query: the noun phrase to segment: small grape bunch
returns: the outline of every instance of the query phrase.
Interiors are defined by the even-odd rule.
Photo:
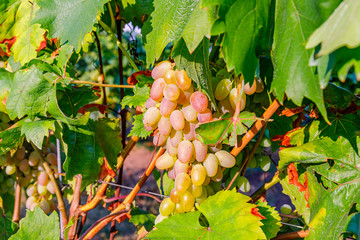
[[[27,192],[28,198],[26,202],[26,208],[32,210],[37,205],[43,209],[45,213],[47,213],[55,209],[55,204],[51,197],[55,192],[54,186],[43,167],[39,164],[40,160],[40,157],[36,151],[28,151],[24,146],[20,146],[16,151],[0,156],[0,165],[2,170],[1,173],[5,173],[6,178],[6,185],[1,182],[0,187],[1,192],[5,192],[5,187],[8,192],[14,192],[14,184],[16,176],[19,177],[21,187],[27,188]],[[57,168],[57,155],[55,154],[56,150],[55,144],[50,143],[45,158],[54,172],[55,177],[58,177]]]

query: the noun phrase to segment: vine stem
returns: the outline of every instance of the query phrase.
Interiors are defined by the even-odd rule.
[[[122,88],[134,88],[134,85],[124,85],[108,84],[99,83],[88,81],[72,80],[71,83],[76,84],[87,84],[96,86],[105,87]]]
[[[60,189],[53,174],[53,171],[49,165],[45,160],[40,150],[31,142],[31,144],[34,149],[38,154],[40,158],[40,162],[39,160],[40,166],[42,166],[44,168],[50,179],[50,180],[54,186],[55,190],[56,197],[58,202],[58,208],[62,218],[63,229],[61,229],[62,233],[64,230],[64,229],[67,225],[68,221],[66,209],[62,196]]]
[[[106,190],[109,184],[104,182],[110,182],[112,178],[109,174],[108,176],[106,176],[103,183],[101,184],[96,193],[93,199],[89,202],[82,206],[78,209],[82,212],[86,212],[96,207],[99,202],[104,198]],[[131,137],[131,138],[120,155],[117,160],[117,169],[118,169],[122,166],[124,161],[139,139],[138,137],[134,136]]]
[[[18,223],[20,219],[20,215],[21,199],[21,189],[20,180],[19,176],[16,176],[15,191],[15,196],[14,209],[12,221]]]
[[[274,176],[270,181],[271,182],[266,183],[259,188],[256,192],[251,195],[253,202],[256,202],[260,197],[263,193],[272,187],[280,181],[279,175],[278,171]]]
[[[68,234],[68,239],[74,239],[76,235],[77,226],[79,218],[79,212],[76,211],[80,203],[81,191],[82,176],[80,174],[75,176],[75,184],[73,197],[70,208],[69,216],[69,220],[70,222],[71,218],[74,218],[74,223],[70,228]]]
[[[139,70],[139,69],[132,58],[131,57],[123,46],[121,42],[119,41],[114,32],[108,25],[99,19],[98,20],[99,23],[103,28],[113,39],[116,43],[118,47],[126,57],[128,60],[130,64],[137,73]]]
[[[109,217],[105,217],[102,221],[97,222],[97,224],[93,225],[91,229],[88,229],[88,232],[81,238],[84,239],[91,239],[103,228],[115,218],[117,216],[112,216],[129,208],[132,202],[138,193],[139,191],[146,181],[151,174],[155,167],[156,160],[165,152],[165,148],[160,148],[153,159],[151,161],[147,168],[145,169],[144,173],[139,181],[134,188],[130,193],[118,207],[112,211]]]
[[[295,232],[286,233],[276,236],[278,237],[273,238],[273,240],[288,240],[300,238],[303,238],[309,235],[310,230],[309,229],[307,230],[303,230]]]

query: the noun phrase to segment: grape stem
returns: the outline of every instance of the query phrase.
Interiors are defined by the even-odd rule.
[[[131,192],[117,208],[113,210],[109,216],[100,221],[98,221],[83,235],[81,239],[91,239],[103,228],[115,218],[117,213],[122,212],[130,207],[130,205],[138,193],[139,191],[146,181],[151,174],[155,167],[156,160],[165,152],[165,148],[160,148],[153,159],[152,159],[150,165],[145,169],[144,173],[139,181]]]
[[[86,212],[96,207],[100,201],[104,198],[106,190],[109,184],[105,182],[110,182],[112,178],[109,174],[108,177],[107,175],[103,181],[104,181],[100,186],[98,189],[96,194],[92,200],[81,207],[80,210],[82,212]],[[116,168],[118,169],[122,166],[124,161],[139,139],[138,137],[134,136],[133,135],[121,153],[117,160],[117,164]]]
[[[124,196],[119,196],[111,198],[105,199],[102,200],[106,203],[109,203],[120,200],[124,199],[129,195],[122,195]],[[152,198],[158,202],[160,203],[163,201],[158,198],[150,194],[144,193],[139,193],[135,196],[137,197],[144,196]]]
[[[53,174],[53,171],[49,165],[45,160],[40,150],[31,142],[31,144],[33,148],[38,154],[40,158],[39,165],[44,168],[50,179],[55,189],[55,192],[58,203],[58,206],[57,206],[62,217],[63,230],[62,228],[61,231],[64,231],[64,229],[67,225],[68,221],[66,209],[62,196],[62,194],[59,187]]]
[[[20,179],[18,175],[16,177],[15,188],[15,192],[14,209],[12,221],[18,223],[20,219],[20,215],[21,199],[21,190]]]
[[[79,174],[74,177],[75,179],[75,184],[73,197],[70,208],[69,215],[69,221],[73,218],[75,219],[74,223],[70,228],[68,234],[68,239],[73,239],[75,238],[77,226],[79,218],[79,212],[76,211],[80,203],[81,191],[82,176]]]
[[[87,84],[96,86],[105,87],[122,88],[134,88],[134,85],[124,85],[108,84],[99,83],[88,81],[72,80],[71,83],[76,84]]]
[[[276,236],[278,237],[273,238],[273,240],[288,240],[300,238],[303,238],[309,235],[310,230],[309,229],[307,230],[303,230],[295,232],[286,233]]]

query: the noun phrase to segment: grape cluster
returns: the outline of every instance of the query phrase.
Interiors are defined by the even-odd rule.
[[[33,210],[35,206],[39,206],[45,213],[55,210],[56,207],[52,196],[55,192],[55,188],[44,169],[39,163],[40,161],[40,157],[36,151],[27,151],[25,147],[23,145],[13,153],[8,152],[8,153],[0,157],[0,167],[5,174],[4,178],[6,178],[6,184],[0,184],[1,193],[8,192],[13,193],[14,191],[15,176],[19,176],[21,187],[26,188],[27,186],[26,192],[28,197],[26,201],[26,208],[32,210]],[[55,154],[56,150],[55,144],[50,143],[45,160],[48,162],[55,173],[55,177],[57,177],[57,155]]]

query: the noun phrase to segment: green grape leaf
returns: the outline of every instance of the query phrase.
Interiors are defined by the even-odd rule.
[[[122,149],[121,139],[119,135],[120,130],[119,127],[119,120],[113,120],[102,118],[97,121],[90,119],[86,125],[82,126],[78,126],[64,125],[63,135],[64,147],[66,158],[64,165],[64,169],[66,172],[66,179],[72,179],[77,174],[81,174],[83,178],[82,186],[85,187],[95,180],[99,177],[100,168],[103,163],[103,159],[105,156],[111,166],[113,169],[117,162],[117,155]]]
[[[261,215],[265,217],[266,218],[260,221],[264,224],[261,227],[266,236],[266,239],[271,239],[275,237],[280,230],[281,225],[280,221],[281,221],[279,214],[275,209],[275,207],[272,207],[267,204],[267,202],[263,202],[259,200],[256,204],[259,211]]]
[[[145,103],[150,96],[150,87],[149,87],[146,85],[145,85],[141,87],[136,84],[133,90],[134,94],[133,96],[125,96],[121,102],[122,109],[123,107],[124,109],[126,105],[127,106],[131,108],[138,106],[142,107],[145,106]]]
[[[37,121],[24,121],[21,127],[21,134],[25,136],[27,141],[29,142],[33,142],[37,148],[42,149],[44,138],[49,136],[49,129],[55,131],[55,120],[39,120]]]
[[[324,90],[324,98],[325,102],[329,104],[336,109],[344,110],[345,109],[351,105],[351,104],[354,100],[360,102],[360,97],[358,97],[353,94],[348,90],[338,86],[332,83],[329,83],[327,87]]]
[[[221,191],[212,196],[209,197],[197,207],[199,211],[190,212],[183,214],[176,214],[164,220],[156,225],[156,229],[150,232],[147,236],[148,239],[174,239],[178,238],[197,239],[265,239],[266,237],[261,228],[262,224],[260,215],[254,214],[256,207],[254,204],[247,203],[251,198],[247,196],[234,191]],[[208,226],[201,225],[199,219],[201,214],[207,219]]]
[[[171,191],[174,187],[174,180],[170,179],[168,176],[168,171],[164,171],[164,172],[162,175],[161,172],[156,169],[154,169],[153,174],[153,176],[156,182],[159,189],[159,192],[164,195],[169,196],[171,192]]]
[[[216,35],[223,32],[225,33],[222,43],[222,48],[228,71],[235,70],[235,75],[243,74],[246,82],[253,82],[255,72],[259,62],[256,54],[257,48],[262,40],[269,39],[267,32],[270,5],[271,1],[267,0],[260,1],[254,0],[243,1],[241,0],[234,0],[225,2],[217,0],[219,1],[205,1],[201,4],[204,6],[210,7],[220,3],[219,19],[217,21],[217,29],[220,25],[222,30],[216,30],[212,29],[212,34]]]
[[[184,69],[190,78],[195,81],[200,88],[204,91],[209,98],[212,103],[216,102],[215,101],[211,79],[211,75],[209,67],[209,38],[203,38],[203,40],[197,47],[194,52],[190,53],[185,43],[184,39],[180,39],[178,43],[174,47],[172,55],[178,69]]]
[[[3,200],[1,196],[0,197],[0,228],[2,233],[0,236],[0,240],[6,240],[12,235],[15,233],[16,233],[18,227],[16,223],[12,222],[12,221],[9,215],[8,217],[5,211]]]
[[[38,114],[45,116],[48,105],[48,103],[53,87],[51,82],[52,76],[50,73],[44,74],[40,71],[33,65],[29,70],[25,70],[17,71],[15,74],[7,101],[6,106],[10,119],[21,118],[26,115],[32,120]]]
[[[140,138],[146,138],[151,135],[151,131],[147,131],[144,127],[143,120],[143,114],[139,114],[141,115],[135,115],[134,117],[133,126],[129,134],[128,133],[129,138],[131,136],[136,136]]]
[[[26,217],[20,220],[20,228],[18,232],[10,237],[9,240],[21,240],[28,239],[49,240],[56,240],[60,239],[60,231],[59,220],[57,212],[55,211],[51,214],[49,216],[44,213],[40,208],[41,207],[36,206],[34,211],[27,210]]]
[[[134,0],[121,0],[123,8],[126,8],[129,4],[129,6],[135,4],[136,1]]]
[[[123,8],[121,12],[122,14],[122,18],[124,18],[126,22],[130,22],[131,21],[136,27],[136,25],[142,28],[144,19],[146,20],[146,19],[154,10],[153,4],[153,0],[139,0],[135,1],[135,4],[128,6],[124,9]]]
[[[12,149],[16,149],[23,144],[24,137],[22,136],[21,131],[21,127],[17,126],[12,127],[4,131],[0,132],[0,156],[6,153]]]
[[[360,20],[360,2],[357,0],[346,0],[341,3],[328,19],[318,28],[312,33],[306,45],[307,49],[313,48],[320,44],[321,44],[321,48],[317,55],[317,56],[321,56],[329,54],[339,48],[345,46],[352,48],[358,47],[360,44],[360,31],[358,27],[358,23]]]
[[[155,9],[151,14],[149,19],[145,24],[144,28],[148,30],[152,28],[152,30],[146,36],[146,42],[145,47],[146,53],[146,59],[147,65],[153,64],[155,60],[159,59],[160,56],[167,44],[171,42],[175,45],[179,41],[181,37],[183,37],[190,52],[193,52],[198,45],[203,39],[203,37],[209,34],[211,26],[215,18],[215,7],[204,8],[200,7],[201,0],[190,1],[174,0],[176,1],[165,0],[154,0],[154,5]]]
[[[319,77],[315,75],[315,67],[310,67],[309,62],[311,51],[305,49],[305,43],[310,34],[316,29],[321,22],[320,13],[318,10],[318,3],[311,0],[278,0],[276,6],[273,51],[274,75],[270,90],[275,93],[280,102],[283,102],[285,94],[290,99],[297,105],[301,105],[304,97],[308,98],[314,102],[326,120],[327,114],[325,108]]]
[[[130,213],[131,217],[129,221],[130,222],[134,224],[137,228],[139,231],[140,229],[140,228],[144,226],[146,230],[147,231],[151,231],[154,225],[154,222],[156,217],[155,215],[143,210],[138,207],[136,207],[132,209]]]
[[[338,137],[335,141],[328,137],[309,142],[299,147],[287,148],[280,151],[279,171],[285,169],[289,164],[294,163],[306,168],[309,192],[310,218],[309,226],[311,230],[307,239],[330,239],[339,238],[342,233],[346,231],[346,224],[351,215],[350,210],[355,205],[360,203],[360,194],[358,190],[360,186],[360,178],[359,180],[360,171],[358,167],[360,163],[360,157],[355,151],[350,142],[344,137]],[[360,137],[357,137],[356,142],[359,148],[360,144]],[[333,200],[338,198],[338,202]]]
[[[56,38],[60,39],[62,43],[68,42],[69,44],[74,46],[75,50],[79,50],[82,44],[82,42],[86,34],[92,31],[93,26],[96,21],[97,14],[103,10],[103,5],[109,0],[65,0],[61,1],[51,0],[39,0],[35,3],[41,8],[37,11],[35,19],[31,22],[41,24],[42,28],[48,29],[50,38]]]
[[[6,109],[5,105],[3,101],[3,100],[7,98],[9,94],[11,86],[11,82],[13,81],[14,73],[8,71],[3,68],[0,68],[0,111],[3,112],[7,112]]]

